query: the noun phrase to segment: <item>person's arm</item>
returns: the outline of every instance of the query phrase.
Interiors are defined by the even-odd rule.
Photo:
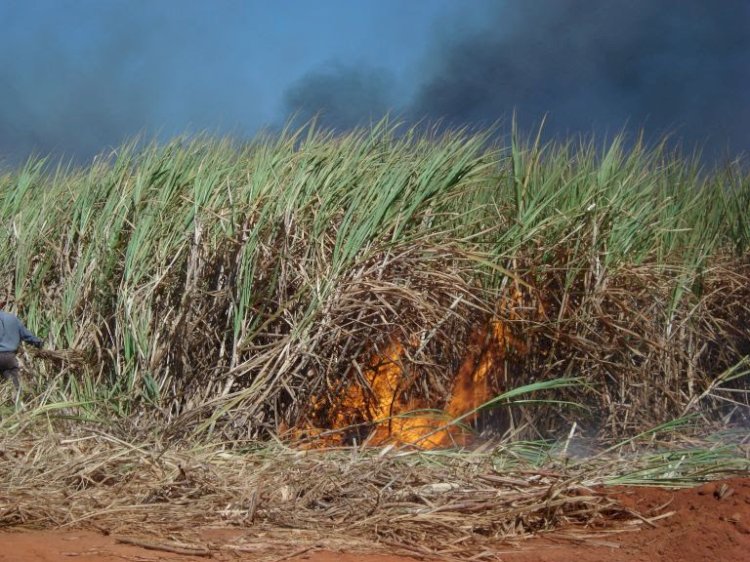
[[[34,346],[40,349],[44,341],[36,336],[26,328],[19,319],[19,332],[21,340]]]

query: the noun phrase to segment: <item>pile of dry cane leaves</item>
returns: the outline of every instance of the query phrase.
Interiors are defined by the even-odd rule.
[[[21,435],[5,439],[0,449],[0,527],[65,527],[92,528],[156,548],[221,558],[231,552],[276,551],[319,548],[376,551],[467,560],[491,558],[490,549],[502,542],[517,541],[548,530],[565,528],[583,538],[591,533],[615,531],[643,523],[643,519],[583,483],[583,476],[545,471],[522,465],[507,470],[498,468],[489,452],[459,454],[397,450],[360,450],[297,451],[278,444],[238,453],[220,447],[184,449],[129,443],[104,433],[91,432],[67,437],[51,435],[41,438]],[[207,539],[197,531],[216,528],[236,528],[240,537],[221,544]]]

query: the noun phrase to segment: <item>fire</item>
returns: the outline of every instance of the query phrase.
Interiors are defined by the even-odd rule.
[[[322,415],[325,424],[336,432],[308,428],[304,432],[309,436],[324,434],[312,444],[341,444],[349,428],[364,428],[370,433],[361,436],[365,444],[375,446],[387,444],[407,444],[429,449],[469,444],[471,437],[469,425],[476,421],[479,408],[504,389],[505,362],[528,353],[528,342],[514,335],[507,322],[494,318],[471,331],[466,352],[454,376],[449,396],[440,404],[428,404],[422,399],[405,397],[414,379],[408,368],[407,352],[417,347],[416,337],[406,342],[392,338],[382,351],[373,354],[362,368],[350,372],[348,385],[334,404],[318,404],[313,408],[319,421]],[[505,318],[516,319],[513,304],[522,298],[519,291],[510,299],[499,304]]]
[[[373,423],[375,429],[366,439],[367,445],[382,445],[387,443],[416,444],[429,448],[449,445],[453,431],[448,429],[438,429],[448,420],[436,413],[423,414],[415,413],[425,409],[426,405],[417,400],[404,400],[403,395],[412,377],[405,367],[404,357],[407,351],[406,345],[393,339],[382,352],[373,356],[362,374],[368,385],[351,383],[331,420],[333,427],[344,428],[361,418]]]
[[[526,342],[514,336],[505,324],[495,319],[484,329],[473,331],[468,351],[454,379],[453,389],[446,410],[449,415],[455,418],[475,410],[490,399],[496,390],[502,388],[502,382],[499,378],[504,369],[504,362],[511,351],[521,355],[527,353],[527,346]]]

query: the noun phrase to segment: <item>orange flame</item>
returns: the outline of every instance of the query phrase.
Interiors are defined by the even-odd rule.
[[[404,343],[393,338],[383,351],[372,356],[363,370],[350,372],[350,382],[341,396],[327,411],[326,424],[333,429],[342,430],[360,424],[371,424],[375,427],[366,438],[366,444],[377,446],[387,444],[407,444],[429,449],[469,444],[472,434],[466,427],[477,420],[477,409],[503,390],[505,365],[512,355],[520,356],[528,353],[528,342],[514,335],[508,324],[494,318],[486,325],[473,330],[470,335],[466,352],[454,377],[450,394],[442,404],[427,404],[417,399],[405,399],[406,391],[414,379],[408,370],[406,358],[408,347],[416,347],[417,341]],[[500,308],[506,317],[513,319],[517,317],[512,305],[523,298],[518,290],[512,298],[500,303]],[[312,445],[340,444],[344,440],[340,431],[319,440]],[[304,431],[309,435],[317,435],[322,431],[308,428]],[[322,411],[323,405],[319,404],[314,409]]]

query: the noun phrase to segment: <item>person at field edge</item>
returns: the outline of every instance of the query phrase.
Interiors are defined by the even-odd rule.
[[[0,310],[0,371],[6,380],[12,381],[17,393],[20,393],[19,364],[16,355],[17,350],[21,341],[22,341],[41,349],[44,341],[36,336],[26,328],[18,317],[13,314]]]

